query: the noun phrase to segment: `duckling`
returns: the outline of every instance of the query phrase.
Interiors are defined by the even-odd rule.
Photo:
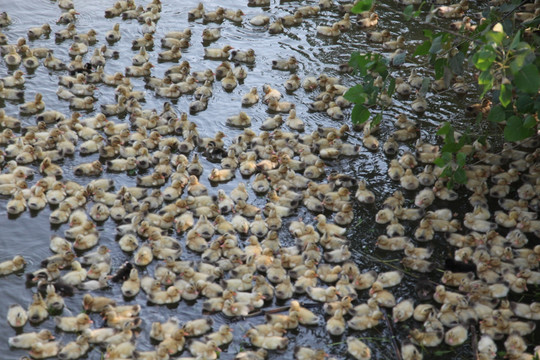
[[[86,329],[88,329],[93,322],[87,314],[82,313],[74,317],[56,317],[55,320],[56,327],[60,329],[65,332],[80,332]]]
[[[346,343],[347,341],[347,352],[352,355],[355,359],[360,360],[367,360],[371,358],[371,351],[369,347],[364,343],[360,340],[352,336],[347,338]]]
[[[45,107],[45,104],[42,99],[42,94],[40,93],[36,93],[34,101],[30,101],[23,104],[19,106],[20,113],[28,115],[29,114],[35,114],[42,111]]]
[[[361,18],[357,19],[357,25],[361,28],[368,28],[375,27],[378,23],[378,14],[374,13],[370,13],[369,17]]]
[[[105,35],[105,39],[110,43],[113,43],[118,41],[121,39],[122,35],[120,31],[120,25],[119,23],[115,23],[112,30],[107,31]]]
[[[229,51],[233,49],[233,47],[229,45],[227,45],[222,48],[206,48],[204,49],[204,53],[205,57],[212,59],[225,59],[229,57]]]
[[[428,104],[424,96],[419,93],[417,93],[415,100],[411,103],[411,107],[414,112],[419,113],[424,113],[427,109]]]
[[[329,26],[318,26],[316,29],[318,35],[320,35],[332,37],[336,37],[340,35],[341,33],[341,28],[340,24],[336,23],[334,23],[331,27]]]
[[[292,71],[297,69],[298,67],[298,63],[297,59],[293,56],[287,59],[273,60],[272,61],[272,68],[275,69],[285,71]]]
[[[227,91],[232,91],[237,85],[238,84],[237,79],[234,74],[232,70],[228,70],[227,74],[221,81],[222,87]]]
[[[17,304],[11,304],[7,313],[7,320],[10,325],[11,326],[15,328],[23,327],[26,323],[28,319],[28,316],[26,311],[21,305]]]
[[[378,43],[382,43],[389,40],[391,37],[391,33],[386,29],[380,32],[376,31],[372,31],[367,33],[367,39],[372,42]]]

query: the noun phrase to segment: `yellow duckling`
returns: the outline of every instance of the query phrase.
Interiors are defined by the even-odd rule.
[[[376,31],[368,32],[366,36],[369,41],[377,43],[382,43],[391,39],[391,33],[386,29],[380,32]]]
[[[369,292],[371,297],[376,300],[379,305],[385,307],[393,307],[397,304],[394,297],[393,294],[388,291],[384,290],[383,284],[378,281],[373,283]]]
[[[272,61],[272,68],[275,69],[286,71],[296,70],[298,67],[298,63],[297,59],[293,56],[287,59],[273,60]]]
[[[37,342],[32,344],[29,354],[33,359],[43,359],[57,356],[60,350],[60,343],[55,341],[47,342],[42,342]]]
[[[229,51],[233,49],[233,47],[229,45],[227,45],[222,48],[205,48],[204,51],[204,56],[211,59],[225,59],[229,57]]]
[[[423,95],[419,93],[417,93],[416,99],[411,103],[411,107],[414,112],[418,113],[422,113],[426,111],[427,109],[427,102]]]
[[[262,348],[268,350],[279,350],[286,349],[289,341],[287,338],[279,336],[262,336],[258,333],[256,329],[250,329],[246,334],[246,335],[254,346]]]
[[[4,59],[7,65],[15,67],[15,66],[19,66],[22,61],[22,60],[21,56],[17,53],[17,50],[15,46],[10,46],[8,52],[8,54],[4,55]]]
[[[26,260],[21,256],[20,255],[16,255],[12,260],[5,261],[0,263],[0,275],[2,276],[7,275],[12,273],[23,269],[26,264]]]
[[[399,36],[398,36],[396,40],[390,40],[383,42],[383,49],[387,50],[391,50],[402,49],[405,47],[405,38],[401,35]]]
[[[60,329],[65,332],[80,332],[86,329],[88,329],[93,322],[87,314],[83,313],[73,317],[56,317],[55,320],[56,327]]]
[[[78,176],[96,176],[101,174],[103,170],[101,162],[98,160],[95,161],[90,163],[84,163],[79,165],[74,168],[74,174]]]
[[[360,18],[357,23],[360,28],[366,28],[375,27],[378,23],[378,14],[374,13],[370,13],[369,17]]]
[[[306,291],[310,298],[316,301],[323,302],[328,302],[337,301],[338,297],[338,292],[336,288],[332,286],[327,288],[322,288],[307,286]]]
[[[290,112],[290,110],[295,109],[295,104],[290,102],[280,101],[279,101],[274,98],[270,98],[267,103],[268,105],[268,109],[275,112]]]
[[[226,123],[231,126],[241,127],[243,128],[252,126],[251,125],[251,117],[244,112],[242,111],[237,115],[236,115],[228,117]]]
[[[105,37],[105,38],[109,43],[113,43],[118,41],[120,40],[122,35],[120,31],[120,25],[121,24],[118,23],[114,24],[113,29],[106,32]]]
[[[35,114],[45,109],[45,103],[43,102],[43,98],[41,93],[36,93],[34,101],[30,101],[20,105],[19,109],[21,114]]]
[[[364,343],[360,340],[354,337],[347,337],[347,352],[352,355],[355,359],[360,360],[367,360],[371,359],[371,351],[369,347]]]
[[[221,81],[222,87],[227,91],[232,91],[237,85],[238,84],[237,79],[234,74],[232,70],[229,70],[226,75]]]
[[[333,37],[339,36],[341,33],[341,28],[340,24],[336,23],[334,23],[331,27],[329,26],[318,26],[316,29],[318,35]]]

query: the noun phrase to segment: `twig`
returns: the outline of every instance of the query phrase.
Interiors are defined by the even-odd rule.
[[[472,350],[474,355],[474,359],[477,360],[478,358],[478,342],[476,328],[474,323],[471,323],[470,326],[471,337],[472,345]]]
[[[396,360],[402,360],[402,355],[401,357],[400,349],[396,341],[396,338],[394,333],[392,324],[388,317],[387,313],[385,308],[382,312],[383,314],[386,322],[389,329],[391,333],[391,339],[394,350],[396,354]]]

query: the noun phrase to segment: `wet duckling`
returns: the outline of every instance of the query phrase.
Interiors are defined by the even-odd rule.
[[[335,23],[331,26],[318,26],[316,29],[318,35],[320,35],[332,37],[336,37],[340,35],[341,33],[341,25],[337,23]]]
[[[275,69],[285,71],[292,71],[297,69],[298,67],[298,63],[297,59],[293,56],[289,57],[291,58],[286,59],[272,60],[272,68]]]
[[[46,342],[55,339],[50,330],[44,329],[42,331],[36,332],[23,333],[8,339],[8,342],[11,347],[25,349],[31,349],[32,345],[38,342]]]
[[[268,350],[281,350],[286,349],[289,341],[287,338],[279,336],[262,336],[254,329],[250,329],[246,334],[247,337],[250,338],[251,343],[256,347],[259,347]]]
[[[106,32],[105,37],[105,38],[109,43],[113,43],[118,41],[121,39],[122,35],[120,31],[120,25],[121,24],[118,23],[114,24],[113,29]]]
[[[415,100],[411,103],[411,107],[414,112],[419,113],[424,113],[427,109],[428,104],[424,96],[419,93],[417,93]]]

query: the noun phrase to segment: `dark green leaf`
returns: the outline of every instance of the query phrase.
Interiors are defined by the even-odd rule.
[[[443,159],[442,158],[438,158],[434,160],[434,164],[437,166],[442,168],[443,167],[446,165]]]
[[[423,1],[419,6],[417,10],[413,12],[412,17],[415,18],[419,17],[421,13],[421,8],[422,10],[423,5],[425,5],[425,1]]]
[[[431,41],[425,41],[425,42],[418,46],[413,54],[413,56],[426,55],[429,53],[429,49],[430,49],[432,45]]]
[[[445,167],[441,173],[440,177],[442,177],[442,178],[451,176],[453,172],[452,168],[449,164],[448,166],[445,166]]]
[[[437,135],[441,136],[445,135],[444,136],[448,135],[452,128],[451,124],[449,122],[445,122],[438,130],[436,133]]]
[[[390,96],[392,96],[395,90],[395,78],[391,78],[387,91],[387,94]]]
[[[453,175],[453,178],[455,182],[461,184],[465,184],[467,181],[467,176],[465,171],[462,167],[458,167],[460,168],[456,169]]]
[[[511,102],[512,98],[512,85],[510,84],[501,84],[500,91],[499,100],[500,102],[503,107],[507,107]]]
[[[378,113],[373,119],[371,122],[370,126],[372,127],[376,126],[380,124],[382,119],[382,113]]]
[[[446,184],[447,189],[453,189],[454,183],[454,179],[452,178],[450,178]],[[445,175],[448,177],[452,174],[447,174],[449,175]]]
[[[504,131],[504,136],[505,140],[510,141],[517,141],[525,139],[533,135],[536,132],[532,129],[526,128],[520,118],[516,116],[511,116],[507,121]]]
[[[520,90],[530,94],[534,94],[537,93],[540,86],[540,75],[537,67],[532,64],[529,64],[521,69],[517,74],[516,73],[514,78],[516,87]]]
[[[529,95],[524,95],[524,94],[519,96],[516,100],[516,106],[517,110],[521,113],[533,113],[534,111],[535,99],[533,98]]]
[[[361,75],[365,76],[367,73],[366,65],[369,61],[368,57],[357,52],[353,52],[351,55],[349,62],[349,65],[355,69],[360,72]]]
[[[435,70],[435,78],[437,79],[441,79],[444,75],[444,70],[446,66],[447,62],[447,59],[445,58],[438,58],[435,62],[434,66]]]
[[[487,119],[492,122],[498,123],[504,121],[506,117],[505,116],[505,112],[502,106],[500,104],[493,107],[488,115]]]
[[[352,112],[351,113],[351,117],[353,124],[360,124],[366,122],[369,118],[371,114],[369,110],[364,106],[360,104],[356,104],[353,108]]]
[[[361,0],[357,3],[355,4],[351,10],[352,13],[357,14],[367,11],[371,9],[373,4],[373,0]]]
[[[516,48],[521,39],[522,30],[519,30],[514,36],[514,37],[511,44],[510,45],[509,50],[512,50]]]
[[[531,115],[530,115],[526,117],[523,122],[523,126],[526,128],[531,129],[536,126],[536,122],[535,118]]]
[[[456,157],[456,161],[459,166],[462,167],[465,165],[466,161],[466,159],[467,155],[463,153],[457,153]]]
[[[483,97],[486,93],[492,89],[493,85],[494,78],[489,70],[488,70],[481,72],[478,79],[478,83],[483,86],[483,89],[480,97]]]
[[[459,143],[451,142],[446,144],[441,148],[441,151],[451,153],[456,153],[462,147]]]
[[[343,96],[349,101],[355,103],[364,103],[366,96],[364,88],[361,84],[358,84],[348,89],[346,93]]]
[[[425,29],[423,31],[424,36],[430,39],[434,38],[433,37],[433,32],[431,30]]]

